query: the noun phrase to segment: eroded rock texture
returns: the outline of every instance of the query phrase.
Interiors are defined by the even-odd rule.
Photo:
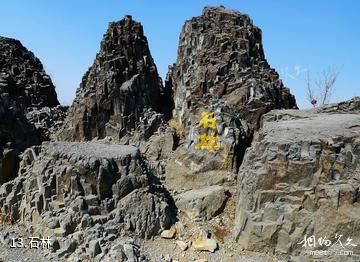
[[[0,208],[3,214],[11,214],[14,218],[28,223],[36,233],[45,236],[55,236],[59,249],[56,253],[59,257],[73,253],[84,257],[95,257],[103,251],[103,255],[107,254],[112,244],[122,237],[149,238],[157,234],[163,229],[169,227],[173,221],[174,209],[167,192],[154,180],[137,148],[130,146],[93,143],[45,142],[40,146],[32,147],[25,151],[20,167],[18,177],[0,187]],[[69,240],[74,242],[69,250]]]
[[[27,113],[34,115],[40,110],[46,108],[50,110],[59,104],[55,90],[50,78],[45,72],[41,63],[37,57],[31,52],[26,49],[18,40],[2,37],[0,37],[0,139],[0,183],[7,181],[15,176],[17,172],[18,162],[18,155],[26,148],[36,144],[45,139],[37,128],[33,123],[38,122],[38,118],[27,118]],[[49,126],[53,126],[54,121],[47,121]],[[56,118],[53,115],[51,119]]]
[[[34,54],[25,48],[18,40],[2,37],[0,37],[0,77],[2,82],[8,84],[1,86],[1,92],[9,93],[10,97],[17,102],[17,103],[26,107],[53,107],[59,105],[54,86],[49,76],[45,72],[43,66],[38,58],[34,56]]]
[[[139,123],[143,121],[145,109],[154,111],[158,113],[166,113],[164,99],[165,94],[155,65],[151,56],[146,38],[141,24],[135,21],[128,15],[122,21],[111,23],[101,43],[100,51],[96,56],[94,63],[84,76],[81,84],[77,91],[75,100],[70,110],[66,128],[59,135],[60,139],[71,140],[90,140],[94,138],[102,138],[109,136],[117,140],[138,127]],[[151,122],[149,128],[153,128]]]
[[[281,81],[277,72],[270,67],[265,58],[261,36],[261,30],[252,24],[251,19],[246,15],[221,7],[205,7],[202,15],[186,21],[181,33],[177,60],[167,76],[167,85],[173,88],[175,108],[173,116],[187,127],[196,122],[201,112],[215,101],[223,100],[243,119],[247,121],[252,129],[257,128],[261,115],[273,109],[282,108],[292,108],[296,107],[295,99]]]
[[[65,119],[67,115],[68,106],[61,106],[59,105],[55,107],[50,107],[34,108],[26,113],[26,117],[30,123],[34,125],[37,131],[38,136],[41,141],[48,141],[56,139],[56,132],[60,130],[63,126]]]
[[[275,70],[270,67],[265,58],[261,36],[261,30],[252,24],[251,19],[246,15],[221,7],[205,7],[201,16],[195,17],[185,22],[180,36],[177,61],[170,69],[166,83],[167,88],[172,88],[173,92],[174,105],[173,116],[176,128],[185,134],[179,146],[166,166],[166,182],[168,187],[174,190],[178,188],[189,189],[196,189],[201,186],[229,184],[235,181],[233,174],[238,172],[246,149],[251,143],[254,131],[258,128],[261,116],[272,109],[279,108],[296,108],[295,99],[281,81]],[[214,113],[216,120],[216,132],[219,149],[212,152],[196,149],[202,130],[198,125],[204,111]]]
[[[0,93],[0,164],[0,184],[11,179],[16,176],[19,160],[18,156],[21,151],[35,144],[39,143],[39,139],[35,128],[26,118],[21,107],[12,99],[8,93]]]
[[[305,255],[312,247],[304,248],[301,243],[304,239],[305,235],[309,236],[314,235],[317,239],[326,236],[332,243],[336,242],[336,234],[343,234],[341,241],[345,242],[349,236],[355,244],[359,243],[360,205],[359,191],[360,181],[360,99],[356,98],[350,101],[317,109],[304,111],[288,110],[274,110],[264,116],[262,127],[250,148],[246,152],[244,161],[239,174],[239,195],[235,225],[235,234],[238,242],[248,250],[277,252],[278,254]],[[347,246],[346,249],[358,254],[359,246]],[[357,261],[360,257],[356,256],[352,259]],[[336,248],[343,249],[337,244]],[[318,242],[315,249],[319,249]]]

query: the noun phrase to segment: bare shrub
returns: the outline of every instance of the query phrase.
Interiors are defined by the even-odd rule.
[[[314,86],[312,79],[311,81],[310,73],[308,72],[306,81],[307,89],[307,99],[315,108],[317,104],[321,106],[326,104],[329,103],[334,90],[334,86],[338,77],[339,73],[338,71],[334,71],[333,69],[329,68],[328,70],[324,70],[321,76],[316,79],[315,81],[315,85]],[[317,91],[316,93],[316,89],[317,87]]]

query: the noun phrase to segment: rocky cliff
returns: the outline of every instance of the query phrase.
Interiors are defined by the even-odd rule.
[[[27,120],[21,107],[15,101],[11,99],[9,93],[0,93],[0,169],[0,184],[15,177],[17,173],[18,164],[19,160],[18,156],[21,151],[35,144],[39,143],[39,139],[35,127]],[[4,86],[1,82],[0,85]]]
[[[273,109],[286,108],[296,108],[295,99],[281,81],[277,72],[269,66],[266,60],[262,44],[261,30],[253,24],[248,15],[222,7],[205,7],[202,15],[186,21],[180,35],[177,61],[171,68],[167,78],[167,85],[172,87],[174,94],[174,117],[186,126],[195,123],[200,113],[214,103],[220,100],[224,101],[243,119],[247,121],[252,129],[257,128],[261,115]]]
[[[337,243],[333,247],[341,250],[349,250],[359,255],[359,246],[345,246],[346,239],[350,238],[355,245],[359,243],[360,203],[359,193],[360,183],[360,99],[356,98],[350,101],[326,106],[322,108],[302,111],[290,110],[274,110],[264,116],[261,128],[247,152],[239,173],[238,188],[239,193],[235,223],[235,236],[238,242],[247,250],[276,252],[278,254],[309,257],[309,251],[325,248],[318,242],[313,246],[305,245],[304,238],[313,236],[321,241],[324,237],[333,244],[342,235],[340,241],[344,242],[343,248]],[[352,256],[353,261],[357,260],[359,256]],[[333,256],[334,261],[339,258]]]
[[[144,119],[146,109],[155,112],[168,114],[165,105],[165,99],[166,95],[149,49],[147,40],[144,34],[142,25],[133,20],[131,16],[126,16],[122,21],[111,23],[101,42],[100,50],[93,64],[83,77],[82,82],[76,93],[76,97],[70,109],[65,130],[60,133],[60,139],[71,140],[90,140],[94,138],[103,138],[107,136],[117,140],[140,127],[140,123],[148,122],[142,131],[151,133],[159,123],[159,117]]]
[[[253,132],[258,128],[261,116],[272,109],[281,108],[296,108],[295,98],[283,84],[275,70],[266,61],[262,44],[261,30],[255,26],[247,15],[221,7],[205,7],[201,15],[185,22],[179,40],[178,56],[175,64],[171,67],[166,79],[166,87],[172,89],[174,102],[173,119],[184,133],[183,145],[174,153],[173,162],[169,164],[166,177],[177,185],[180,181],[176,169],[180,168],[184,176],[192,176],[199,177],[200,173],[207,177],[209,170],[216,171],[217,176],[227,177],[226,172],[237,172],[242,161],[245,150],[251,143]],[[216,121],[215,137],[217,150],[210,152],[196,149],[204,132],[198,125],[204,112],[212,112]]]
[[[40,131],[42,125],[38,115],[39,110],[44,110],[44,108],[64,114],[64,110],[60,109],[55,89],[50,78],[45,72],[43,66],[38,58],[31,52],[24,47],[18,40],[2,37],[0,37],[0,138],[0,184],[16,176],[19,159],[18,154],[28,147],[29,147],[49,138]],[[49,122],[46,127],[51,127],[56,120],[48,121],[50,119],[62,120],[61,117],[55,115],[42,117],[42,118]],[[31,114],[30,119],[27,114]]]

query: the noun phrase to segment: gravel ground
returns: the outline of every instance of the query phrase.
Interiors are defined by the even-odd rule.
[[[202,252],[196,251],[191,248],[185,251],[181,251],[174,240],[168,240],[157,237],[153,240],[145,241],[142,244],[142,254],[143,254],[152,261],[157,262],[164,261],[173,261],[186,262],[195,261],[198,259],[207,259],[207,262],[268,262],[279,262],[277,258],[258,253],[246,252],[236,249],[236,245],[232,245],[231,243],[220,245],[220,249],[213,253],[209,252]],[[29,235],[22,225],[15,225],[10,227],[0,227],[0,262],[32,262],[63,261],[61,260],[52,258],[51,254],[48,250],[31,248],[29,246],[29,241],[28,237],[37,237]],[[23,238],[27,247],[17,248],[11,248],[13,238]]]
[[[245,252],[240,250],[235,247],[239,246],[233,243],[219,244],[219,249],[213,253],[209,252],[193,250],[191,247],[185,251],[183,251],[176,245],[175,240],[169,240],[158,237],[151,241],[145,241],[142,246],[142,250],[144,255],[148,258],[155,262],[160,261],[170,261],[189,262],[198,260],[205,259],[209,262],[276,262],[281,261],[276,257],[254,252]]]

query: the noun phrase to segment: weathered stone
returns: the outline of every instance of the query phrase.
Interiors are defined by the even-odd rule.
[[[166,88],[172,88],[174,96],[173,125],[179,134],[184,133],[180,145],[171,156],[169,162],[165,165],[166,183],[173,191],[177,188],[191,189],[199,188],[201,181],[205,186],[217,184],[223,185],[226,181],[231,180],[231,173],[237,173],[242,162],[246,149],[251,143],[254,133],[259,127],[261,116],[272,109],[291,108],[297,108],[295,99],[279,78],[278,74],[266,61],[262,44],[261,30],[253,24],[247,15],[221,7],[205,7],[201,16],[195,17],[185,22],[180,37],[177,61],[170,69],[167,77]],[[210,113],[216,121],[216,126],[211,128],[201,125],[203,116],[206,112]],[[210,140],[214,150],[208,150],[201,145],[201,140]]]
[[[62,128],[68,107],[59,105],[54,107],[49,107],[35,108],[37,107],[28,108],[26,115],[27,120],[34,125],[37,131],[39,137],[41,141],[47,141],[52,140],[56,138],[55,136],[56,132]]]
[[[55,252],[60,249],[60,245],[58,240],[56,239],[54,240],[53,240],[51,245],[50,248],[51,252]]]
[[[214,185],[216,186],[212,186],[199,189],[190,190],[175,196],[175,203],[178,209],[185,214],[185,216],[195,221],[206,221],[219,214],[224,206],[227,199],[226,193],[224,187],[218,186]]]
[[[33,122],[34,118],[27,119],[26,114],[30,111],[42,110],[43,107],[55,107],[59,104],[55,90],[50,78],[45,72],[41,63],[37,57],[23,46],[18,40],[2,37],[0,37],[0,136],[0,184],[13,179],[17,173],[19,161],[18,155],[24,150],[30,146],[35,145],[48,138],[41,136],[40,131],[36,129]]]
[[[75,239],[66,239],[64,242],[63,246],[64,246],[63,248],[69,253],[71,253],[75,251],[76,249],[78,244]]]
[[[151,161],[160,161],[166,159],[168,159],[173,150],[178,146],[177,143],[178,138],[176,136],[175,132],[172,130],[166,130],[165,132],[160,134],[151,136],[147,143],[141,145],[140,148],[142,154],[146,155],[147,159]]]
[[[98,240],[92,240],[91,242],[90,240],[88,251],[89,256],[93,258],[94,257],[101,253],[101,248]]]
[[[192,242],[192,246],[195,250],[200,251],[205,251],[214,252],[217,248],[217,244],[216,240],[212,239],[204,239],[200,240],[197,240]]]
[[[45,72],[43,66],[37,57],[23,46],[20,41],[13,39],[4,37],[0,37],[0,65],[1,63],[0,72],[0,93],[9,93],[11,98],[18,104],[28,107],[53,107],[59,105],[54,86],[49,76]]]
[[[48,226],[50,229],[54,229],[59,227],[60,225],[59,220],[55,218],[56,219],[52,219],[48,222]]]
[[[21,163],[21,171],[18,177],[0,187],[0,210],[7,214],[13,214],[14,218],[32,226],[35,233],[49,236],[53,235],[61,239],[76,238],[79,244],[76,250],[84,248],[85,243],[98,238],[104,239],[109,233],[114,235],[102,244],[108,248],[110,243],[120,237],[132,235],[142,238],[150,238],[160,233],[162,228],[168,228],[175,219],[175,208],[166,190],[153,178],[145,160],[141,157],[137,148],[132,146],[103,144],[99,143],[45,142],[41,146],[28,149],[24,154],[26,156]],[[60,257],[67,255],[70,251],[62,245],[56,254]],[[94,257],[100,253],[95,244],[91,249]],[[126,192],[118,189],[127,187]],[[131,187],[124,181],[131,181]],[[87,237],[76,237],[81,234]],[[54,223],[55,216],[58,221]]]
[[[159,197],[154,194],[149,194],[143,189],[139,189],[132,192],[119,200],[115,212],[115,221],[123,223],[128,231],[131,231],[139,237],[147,239],[159,233],[162,228],[166,228],[173,223],[172,216],[172,210],[170,205],[164,201],[166,199],[159,199]],[[154,203],[158,203],[155,206]]]
[[[156,113],[170,114],[165,106],[168,97],[163,87],[155,65],[151,56],[146,38],[141,24],[135,21],[129,15],[117,23],[110,23],[102,41],[100,49],[93,64],[83,77],[82,82],[77,91],[75,100],[69,110],[69,114],[64,130],[59,133],[59,138],[63,140],[90,140],[94,138],[101,138],[110,137],[117,141],[129,133],[139,128],[144,139],[148,138],[154,133],[161,122],[162,116]]]
[[[201,16],[193,18],[185,22],[180,37],[177,61],[169,71],[166,85],[173,88],[175,105],[174,112],[174,117],[188,129],[191,125],[195,123],[202,110],[208,111],[207,107],[217,101],[223,101],[237,113],[241,119],[246,120],[252,130],[257,128],[261,115],[275,108],[291,108],[296,107],[295,99],[284,86],[275,70],[271,69],[265,58],[262,42],[261,30],[252,24],[252,20],[247,15],[221,7],[205,7]]]
[[[208,262],[208,260],[204,258],[200,258],[202,259],[198,259],[193,262]]]
[[[187,250],[188,246],[188,244],[184,241],[180,240],[177,240],[176,243],[182,251],[183,251]]]
[[[103,258],[104,261],[126,261],[133,262],[142,261],[146,261],[145,259],[140,256],[138,248],[134,245],[129,243],[119,242],[111,247],[111,248],[108,252]]]
[[[163,238],[170,239],[174,238],[176,234],[176,231],[174,227],[171,227],[170,229],[162,231],[161,233],[161,237]]]
[[[305,235],[314,235],[317,239],[326,236],[330,241],[335,242],[337,233],[352,238],[355,243],[360,241],[358,234],[359,229],[360,205],[358,192],[360,185],[360,161],[359,157],[360,135],[360,124],[359,107],[350,106],[359,104],[359,98],[336,105],[330,105],[323,108],[302,111],[288,110],[274,110],[264,116],[262,126],[251,147],[247,150],[244,162],[240,170],[239,179],[239,197],[236,215],[234,232],[237,240],[245,249],[253,251],[266,251],[296,256],[304,256],[306,251],[300,243],[304,240]],[[354,253],[359,253],[359,247],[351,247]],[[347,105],[355,111],[348,110]]]

